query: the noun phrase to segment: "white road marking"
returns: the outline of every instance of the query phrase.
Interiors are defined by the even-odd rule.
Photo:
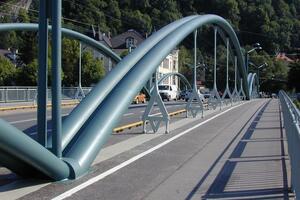
[[[37,132],[30,132],[32,133],[27,133],[32,136],[33,135],[37,134]],[[53,130],[51,129],[47,129],[47,133]]]
[[[11,124],[23,123],[24,122],[35,121],[38,119],[36,118],[32,118],[30,119],[23,120],[8,122]]]
[[[26,122],[32,121],[36,121],[38,119],[36,118],[32,118],[28,119],[15,121],[8,122],[11,124],[16,124]],[[62,116],[62,117],[66,116],[69,114],[65,114],[63,115]],[[48,115],[47,118],[49,117],[50,119],[51,115]]]
[[[53,198],[52,200],[61,200],[71,196],[71,195],[76,193],[81,190],[93,184],[123,168],[134,162],[147,155],[164,146],[182,136],[199,127],[220,116],[228,112],[229,111],[234,109],[242,105],[244,105],[244,103],[230,108],[198,124],[188,129],[183,132],[178,134],[171,138],[157,145],[142,153],[137,155],[126,161],[102,173],[75,187],[63,193],[58,196]]]
[[[122,115],[124,116],[129,116],[135,114],[133,113],[128,113],[126,114]]]

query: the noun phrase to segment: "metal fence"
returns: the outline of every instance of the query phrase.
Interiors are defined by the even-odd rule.
[[[37,87],[26,87],[18,86],[16,87],[0,87],[0,103],[19,102],[32,102],[36,101],[37,97]],[[80,94],[79,96],[78,93],[79,88],[77,87],[62,87],[62,99],[64,100],[68,100],[80,98]],[[85,95],[89,93],[90,92],[92,88],[90,87],[83,87],[82,90]],[[48,99],[51,99],[51,88],[48,88]]]
[[[279,92],[279,97],[281,102],[282,114],[283,112],[284,125],[287,137],[288,147],[288,151],[290,159],[291,169],[291,177],[292,187],[294,190],[297,198],[300,197],[300,153],[299,155],[300,147],[300,113],[296,106],[295,105],[286,93],[282,91]]]

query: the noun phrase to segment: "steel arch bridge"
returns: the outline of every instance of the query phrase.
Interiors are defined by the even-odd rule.
[[[240,44],[234,31],[228,22],[219,16],[213,15],[194,15],[174,22],[164,27],[151,36],[130,54],[120,61],[120,58],[108,49],[105,48],[95,41],[83,35],[67,29],[62,29],[63,32],[92,46],[100,50],[118,62],[117,66],[99,83],[95,87],[70,114],[63,122],[62,127],[62,158],[58,158],[48,150],[52,147],[49,144],[48,149],[26,135],[21,131],[1,119],[0,120],[0,156],[1,164],[15,172],[25,176],[32,175],[39,175],[56,180],[73,179],[81,176],[87,172],[92,163],[126,110],[134,97],[141,89],[162,61],[169,53],[173,49],[190,34],[202,26],[207,25],[212,25],[223,31],[230,40],[230,44],[237,59],[237,66],[240,76],[243,80],[242,84],[248,99],[250,99],[252,94],[254,81],[256,75],[252,74],[249,80],[245,70],[244,59],[241,50]],[[0,24],[0,31],[15,30],[38,30],[37,24]]]

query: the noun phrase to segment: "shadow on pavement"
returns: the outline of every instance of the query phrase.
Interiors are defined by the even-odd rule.
[[[271,110],[265,111],[269,104],[266,104],[257,115],[232,153],[217,176],[205,195],[201,199],[215,199],[222,198],[237,199],[241,198],[246,199],[272,199],[276,198],[281,199],[290,199],[289,192],[285,159],[286,161],[286,155],[284,151],[284,140],[282,130],[282,126],[278,127],[266,125],[262,128],[257,126],[266,113],[277,113]],[[268,141],[263,138],[257,138],[251,139],[255,131],[264,131],[268,130],[272,133],[273,129],[278,131],[280,128],[280,138],[268,138]],[[266,149],[263,142],[270,144],[275,142],[280,143],[280,154],[275,155]],[[263,156],[255,155],[255,150],[259,153],[269,152],[271,154],[266,154]],[[259,142],[260,144],[256,142],[262,139],[263,141]],[[250,157],[246,155],[250,153]],[[256,144],[252,145],[254,141]]]

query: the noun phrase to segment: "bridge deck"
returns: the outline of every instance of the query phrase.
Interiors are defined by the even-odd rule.
[[[294,197],[290,194],[289,161],[287,154],[285,134],[282,125],[278,100],[255,100],[228,110],[217,111],[206,115],[204,119],[184,119],[180,117],[170,126],[171,134],[136,134],[141,130],[135,129],[128,132],[125,140],[109,144],[100,154],[90,173],[77,181],[55,183],[49,184],[34,192],[24,196],[20,199],[53,198],[61,194],[71,199],[195,199],[290,199]],[[110,173],[107,172],[116,166],[120,167]],[[115,134],[112,138],[117,137],[123,137]],[[94,182],[91,178],[98,178]]]

